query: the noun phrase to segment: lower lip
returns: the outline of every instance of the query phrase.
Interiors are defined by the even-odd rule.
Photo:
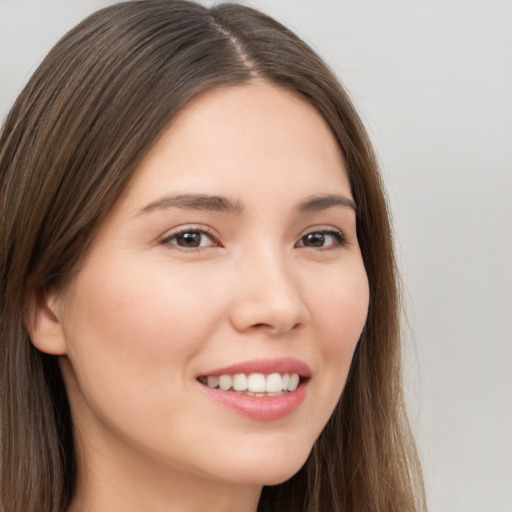
[[[308,381],[303,381],[296,390],[277,396],[264,396],[260,397],[247,395],[239,392],[231,391],[223,391],[216,388],[212,388],[200,383],[200,385],[209,396],[224,405],[234,410],[240,414],[261,421],[273,421],[281,419],[293,413],[304,402]]]

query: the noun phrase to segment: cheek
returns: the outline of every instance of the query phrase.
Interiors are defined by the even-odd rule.
[[[324,350],[342,356],[353,351],[365,324],[367,316],[369,303],[369,284],[362,260],[355,258],[352,262],[339,270],[333,270],[331,274],[324,277],[322,287],[311,287],[308,296],[313,322],[313,330],[323,334],[321,338]]]
[[[215,329],[219,316],[219,307],[207,294],[197,293],[198,289],[212,287],[215,283],[195,282],[192,273],[185,274],[163,268],[149,270],[148,265],[109,264],[103,260],[101,272],[92,272],[84,268],[68,294],[65,319],[68,359],[63,368],[73,409],[78,421],[98,435],[106,430],[119,439],[126,439],[158,455],[159,450],[178,450],[172,443],[172,439],[180,439],[187,445],[183,440],[194,436],[194,431],[189,432],[190,421],[177,422],[175,417],[190,418],[191,387],[196,381],[190,378],[191,364],[196,354],[203,350],[209,334]],[[154,440],[164,440],[161,446]]]
[[[166,390],[173,382],[180,382],[187,369],[187,363],[200,349],[218,316],[214,309],[215,303],[205,298],[204,294],[197,293],[198,285],[188,275],[185,283],[178,273],[150,271],[146,266],[110,265],[103,263],[103,272],[89,272],[84,269],[69,294],[65,322],[69,359],[84,392],[96,393],[100,389],[111,392],[113,401],[117,392],[147,400],[154,389]]]
[[[197,322],[199,313],[204,311],[208,301],[203,293],[197,293],[200,285],[204,288],[204,282],[194,282],[193,276],[139,265],[111,265],[101,274],[83,272],[72,296],[71,324],[81,323],[79,330],[95,331],[98,340],[107,338],[110,345],[120,345],[129,349],[130,345],[143,351],[154,348],[172,347],[179,350],[180,345],[191,346],[179,335],[197,333],[198,326]],[[138,346],[141,340],[145,341]]]
[[[316,343],[321,355],[321,360],[318,366],[322,379],[317,379],[316,384],[320,388],[316,395],[322,397],[316,405],[317,414],[322,426],[326,423],[340,397],[346,382],[354,352],[367,318],[369,299],[369,288],[367,278],[362,261],[333,276],[322,290],[318,290],[310,295],[312,307],[312,329],[315,334]]]

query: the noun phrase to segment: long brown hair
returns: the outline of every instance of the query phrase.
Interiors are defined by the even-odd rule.
[[[304,467],[285,483],[263,489],[258,510],[286,512],[425,511],[421,471],[405,413],[402,393],[396,272],[386,203],[372,148],[357,114],[334,74],[308,46],[279,23],[257,11],[233,3],[208,8],[181,0],[150,0],[121,3],[96,12],[72,30],[53,48],[16,101],[3,126],[0,143],[0,510],[4,512],[64,512],[69,506],[75,489],[76,467],[70,411],[57,357],[40,353],[31,343],[24,323],[31,301],[42,291],[61,286],[71,277],[103,219],[141,161],[173,117],[194,95],[211,87],[246,83],[257,77],[295,92],[315,107],[330,126],[343,152],[357,208],[358,237],[370,285],[369,315],[355,354],[344,393]]]

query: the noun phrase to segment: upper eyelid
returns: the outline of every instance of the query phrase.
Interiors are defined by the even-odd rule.
[[[213,229],[207,226],[198,224],[191,224],[177,227],[167,231],[162,235],[158,239],[160,243],[167,241],[181,234],[189,232],[200,232],[204,233],[210,237],[213,241],[220,242],[218,236]]]
[[[303,238],[310,234],[314,233],[318,233],[336,235],[335,238],[337,243],[323,247],[310,248],[315,251],[330,250],[336,246],[340,248],[345,246],[349,243],[344,231],[331,225],[332,226],[325,226],[313,226],[303,231],[301,235],[299,236],[295,245],[299,244]],[[302,245],[298,245],[298,247],[305,247],[307,250],[309,247]]]
[[[318,224],[320,225],[315,225],[308,227],[303,230],[304,232],[319,231],[342,231],[341,229],[333,225],[327,224]]]
[[[340,228],[330,225],[318,225],[305,228],[298,237],[299,239],[308,234],[318,232],[324,233],[335,232],[341,234],[346,239],[346,235],[344,230]]]

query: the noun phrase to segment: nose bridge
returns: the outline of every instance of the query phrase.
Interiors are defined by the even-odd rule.
[[[265,329],[273,334],[283,334],[302,324],[307,317],[307,310],[302,298],[300,282],[294,270],[290,255],[275,246],[265,245],[251,252],[250,257],[244,257],[241,263],[242,270],[239,284],[239,290],[233,312],[233,322],[238,330],[255,329]]]

